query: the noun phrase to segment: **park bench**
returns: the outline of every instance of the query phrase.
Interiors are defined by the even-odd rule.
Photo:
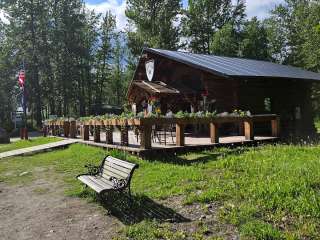
[[[78,181],[79,180],[99,194],[102,194],[109,191],[123,191],[127,189],[130,197],[131,195],[130,183],[134,170],[139,166],[136,164],[130,163],[113,157],[108,155],[102,162],[100,166],[91,166],[93,165],[86,166],[89,170],[87,174],[82,174],[77,176]]]

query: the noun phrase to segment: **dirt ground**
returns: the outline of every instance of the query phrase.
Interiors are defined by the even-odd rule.
[[[93,204],[88,204],[85,200],[63,196],[63,189],[53,182],[47,182],[43,180],[37,180],[29,186],[7,186],[0,182],[0,240],[51,239],[112,239],[123,225],[116,219],[106,215]]]
[[[156,219],[160,222],[169,222],[173,231],[181,230],[191,235],[196,232],[200,222],[204,223],[208,226],[208,230],[204,233],[207,237],[214,236],[218,236],[222,238],[231,240],[238,239],[237,231],[232,226],[222,225],[217,219],[216,213],[219,206],[211,205],[205,206],[206,210],[203,210],[203,206],[197,205],[186,206],[182,204],[182,197],[175,197],[159,202],[146,197],[139,200],[143,203],[132,210],[103,206],[93,203],[89,203],[84,199],[64,196],[64,186],[55,179],[43,177],[39,174],[37,180],[23,185],[8,185],[0,182],[0,240],[23,240],[30,239],[34,240],[53,239],[61,239],[76,240],[81,239],[96,240],[103,239],[110,240],[114,237],[119,235],[120,230],[126,225],[137,223],[149,219]]]

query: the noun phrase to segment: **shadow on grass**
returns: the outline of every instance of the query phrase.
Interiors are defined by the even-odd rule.
[[[155,220],[159,222],[168,222],[175,223],[190,222],[190,219],[186,218],[173,210],[173,209],[164,206],[154,201],[146,196],[132,196],[130,199],[126,193],[110,192],[98,197],[97,198],[104,208],[113,216],[117,218],[126,225],[130,225],[138,223],[144,220]]]
[[[150,161],[156,161],[173,164],[182,165],[187,165],[187,166],[200,163],[206,163],[212,161],[218,161],[218,160],[227,156],[238,155],[242,154],[250,149],[246,148],[242,147],[243,148],[237,148],[231,149],[233,148],[223,149],[225,150],[219,152],[207,151],[201,151],[200,154],[195,154],[196,157],[192,159],[188,159],[178,155],[166,155],[156,158],[147,159]]]

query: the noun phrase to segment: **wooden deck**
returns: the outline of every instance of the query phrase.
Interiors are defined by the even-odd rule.
[[[131,131],[129,131],[129,146],[121,146],[121,139],[120,132],[116,131],[112,133],[113,135],[114,144],[108,144],[103,140],[107,138],[105,133],[101,133],[100,137],[101,141],[100,143],[94,142],[93,136],[90,136],[90,141],[79,140],[79,144],[80,143],[92,146],[100,147],[109,150],[116,149],[127,152],[131,154],[137,155],[141,157],[152,157],[162,155],[179,153],[215,149],[213,148],[226,147],[249,146],[255,146],[259,144],[275,143],[280,139],[276,137],[262,136],[255,136],[253,140],[246,140],[244,136],[237,136],[219,137],[219,143],[211,143],[211,137],[198,137],[189,135],[185,137],[185,146],[176,146],[175,137],[172,139],[169,133],[167,135],[167,144],[160,144],[155,138],[152,144],[152,149],[140,149],[140,140],[137,141],[135,134]]]
[[[56,121],[50,122],[45,125],[44,133],[55,136],[61,134],[67,138],[79,138],[81,143],[101,147],[108,149],[117,149],[136,154],[143,157],[158,154],[173,153],[194,151],[224,146],[226,147],[250,145],[255,145],[260,143],[277,141],[280,134],[279,124],[280,120],[278,116],[273,114],[267,115],[237,116],[204,117],[194,118],[145,118],[123,119],[113,119],[99,120],[93,119],[86,121],[79,122],[75,121]],[[256,122],[262,122],[269,123],[270,127],[270,137],[255,135],[254,127]],[[235,131],[238,136],[224,137],[220,132],[222,124],[235,124],[239,127],[239,131]],[[204,130],[207,135],[203,137],[189,133],[187,126],[207,126]],[[89,136],[91,131],[94,136]],[[192,131],[196,133],[195,128]]]

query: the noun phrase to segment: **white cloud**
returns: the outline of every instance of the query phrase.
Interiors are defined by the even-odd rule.
[[[269,16],[271,10],[274,9],[275,6],[279,4],[284,3],[284,0],[246,0],[247,6],[247,14],[248,18],[252,18],[252,17],[256,16],[260,19],[263,19]]]
[[[0,19],[3,23],[8,24],[9,24],[9,21],[7,17],[6,16],[5,12],[4,11],[0,9]]]
[[[127,19],[125,15],[126,3],[126,1],[124,0],[121,2],[116,1],[118,0],[108,0],[106,1],[101,3],[95,4],[91,4],[87,3],[86,5],[88,9],[93,10],[97,13],[100,13],[104,15],[107,11],[111,11],[111,13],[117,17],[117,28],[118,30],[122,30],[126,27],[127,21]]]

